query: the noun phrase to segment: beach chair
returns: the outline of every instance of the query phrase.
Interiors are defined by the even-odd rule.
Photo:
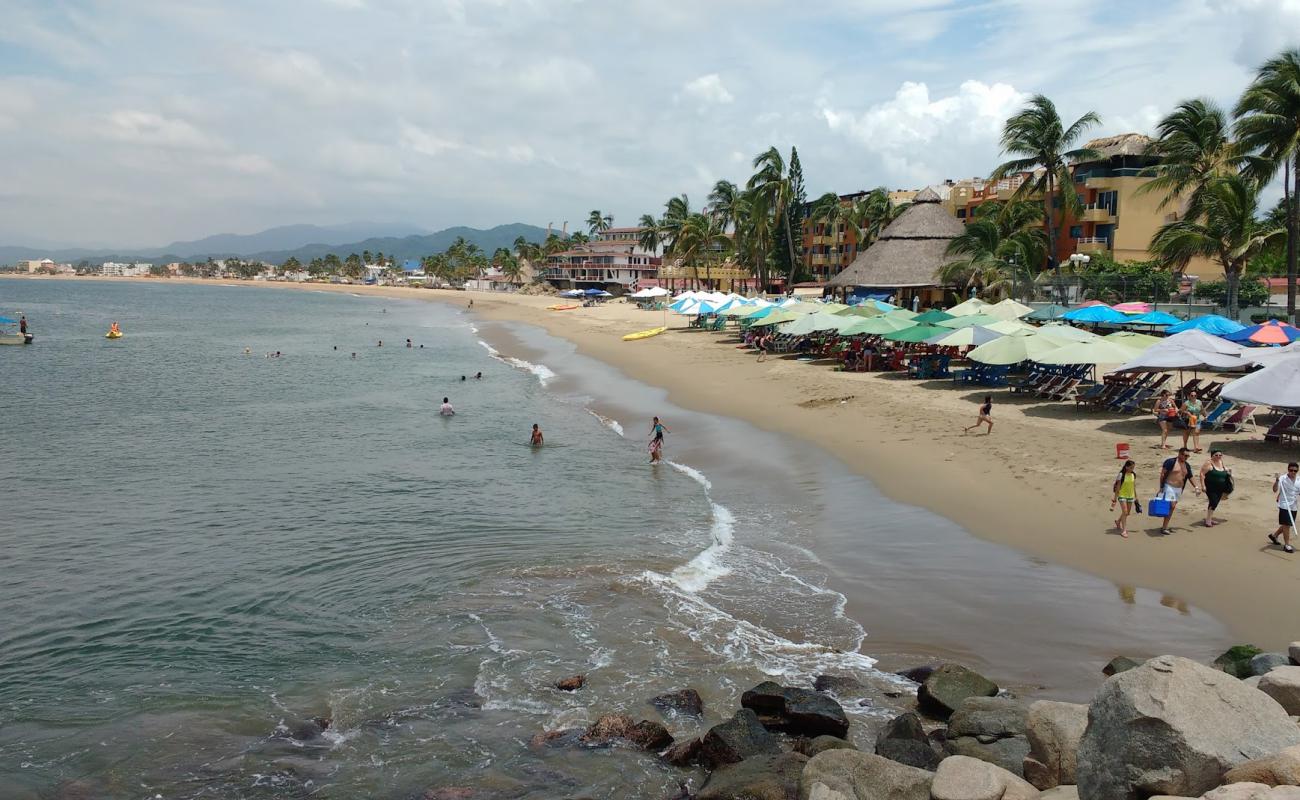
[[[1185,383],[1175,395],[1180,399],[1185,398],[1187,394],[1193,391],[1199,391],[1199,387],[1203,380],[1199,378],[1193,378],[1193,379]]]
[[[1104,383],[1095,383],[1082,392],[1077,392],[1074,398],[1076,405],[1076,410],[1083,406],[1090,406],[1097,401],[1111,388],[1111,384]]]
[[[1221,400],[1216,403],[1209,413],[1206,414],[1202,422],[1202,428],[1206,430],[1214,429],[1219,424],[1220,420],[1226,418],[1227,413],[1234,405],[1233,401]]]
[[[1077,389],[1082,382],[1081,378],[1073,377],[1068,379],[1053,391],[1044,395],[1049,399],[1054,400],[1067,400],[1074,397],[1078,394]]]
[[[1218,428],[1222,430],[1233,432],[1241,432],[1248,423],[1251,427],[1252,432],[1258,431],[1254,415],[1258,407],[1254,405],[1244,404],[1231,412],[1227,418],[1220,421]]]
[[[1130,414],[1139,412],[1143,404],[1153,399],[1156,394],[1155,390],[1150,388],[1140,388],[1130,395],[1120,404],[1116,410],[1120,413]]]
[[[1264,437],[1265,441],[1278,443],[1282,442],[1284,437],[1289,431],[1293,430],[1295,425],[1300,419],[1300,415],[1294,414],[1285,414],[1265,432]]]
[[[1203,404],[1207,404],[1216,400],[1225,384],[1223,381],[1213,381],[1200,390],[1199,393]]]

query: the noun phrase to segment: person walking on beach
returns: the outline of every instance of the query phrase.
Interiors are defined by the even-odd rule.
[[[649,444],[650,460],[650,464],[656,464],[661,461],[663,440],[663,432],[656,432]]]
[[[1287,475],[1276,474],[1272,490],[1277,493],[1278,527],[1268,538],[1274,546],[1279,544],[1278,536],[1282,537],[1282,550],[1287,553],[1295,553],[1294,548],[1291,543],[1295,527],[1295,519],[1297,512],[1297,504],[1300,499],[1300,480],[1297,475],[1300,471],[1300,464],[1292,462],[1287,465]]]
[[[1160,449],[1169,449],[1167,439],[1172,429],[1172,425],[1178,414],[1178,409],[1169,390],[1162,390],[1155,403],[1154,410],[1155,419],[1161,430],[1161,436]]]
[[[991,435],[993,424],[991,417],[991,395],[986,395],[979,409],[977,420],[974,424],[963,429],[963,434],[967,433],[973,429],[977,429],[981,425],[987,425],[988,429],[985,435]]]
[[[1200,490],[1196,485],[1188,460],[1190,454],[1187,448],[1179,448],[1176,457],[1164,460],[1160,474],[1160,483],[1156,498],[1168,501],[1170,505],[1169,514],[1164,516],[1160,533],[1166,535],[1170,534],[1170,522],[1183,491],[1190,482],[1194,491],[1199,494]]]
[[[530,441],[530,445],[533,447],[541,447],[544,443],[544,438],[538,424],[533,423]]]
[[[1233,490],[1232,470],[1224,463],[1222,451],[1217,449],[1210,452],[1210,457],[1200,470],[1200,477],[1208,502],[1204,522],[1206,527],[1213,527],[1216,523],[1213,516],[1221,500],[1230,495]]]
[[[444,397],[439,413],[442,416],[454,416],[455,413],[454,409],[450,403],[448,397]]]
[[[1120,516],[1115,519],[1115,525],[1123,538],[1128,538],[1127,521],[1136,503],[1136,481],[1135,464],[1134,460],[1127,460],[1123,466],[1113,485],[1113,495],[1110,508],[1113,512],[1118,502],[1120,509]]]
[[[1195,453],[1201,453],[1202,449],[1199,444],[1199,434],[1201,422],[1203,415],[1203,407],[1195,391],[1190,391],[1182,407],[1182,418],[1186,426],[1183,435],[1183,448],[1187,446],[1189,437],[1191,437]]]

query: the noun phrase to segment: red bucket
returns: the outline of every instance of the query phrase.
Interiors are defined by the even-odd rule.
[[[1118,443],[1116,446],[1116,458],[1119,459],[1125,460],[1129,459],[1130,454],[1129,445],[1128,443]]]

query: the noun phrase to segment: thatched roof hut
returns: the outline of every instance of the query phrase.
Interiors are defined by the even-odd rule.
[[[938,269],[950,260],[944,255],[951,240],[962,234],[965,227],[942,206],[938,194],[928,188],[918,193],[908,208],[882,232],[879,238],[856,258],[850,265],[830,281],[830,286],[882,288],[894,289],[938,286]]]

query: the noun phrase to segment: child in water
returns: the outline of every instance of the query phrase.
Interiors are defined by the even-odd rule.
[[[649,445],[650,459],[650,463],[655,464],[661,462],[661,455],[663,440],[663,432],[656,432]]]
[[[544,443],[543,435],[538,424],[534,423],[532,427],[532,431],[530,441],[530,445],[534,447],[541,447]]]

